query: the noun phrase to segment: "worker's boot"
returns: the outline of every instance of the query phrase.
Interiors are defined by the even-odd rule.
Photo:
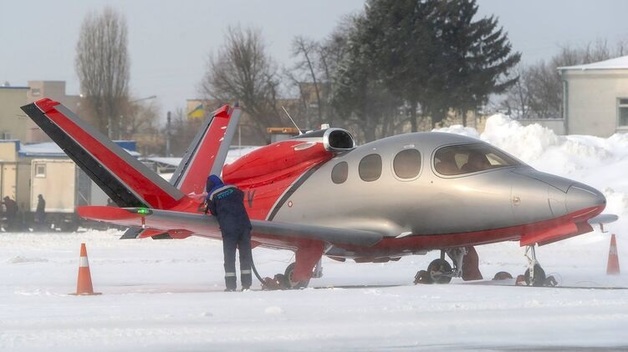
[[[249,290],[252,284],[252,275],[250,270],[242,270],[241,272],[241,276],[242,290]]]
[[[236,289],[237,284],[237,280],[235,275],[231,276],[225,276],[225,281],[226,287],[225,291],[235,291]]]

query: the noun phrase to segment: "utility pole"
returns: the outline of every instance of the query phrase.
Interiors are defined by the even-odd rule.
[[[166,157],[170,157],[171,155],[170,150],[171,130],[171,113],[169,110],[167,113],[166,138]]]

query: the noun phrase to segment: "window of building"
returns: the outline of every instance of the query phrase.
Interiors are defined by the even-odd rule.
[[[621,98],[619,99],[618,100],[618,126],[628,128],[628,98]]]
[[[46,177],[46,164],[42,164],[38,163],[39,164],[35,164],[35,177],[44,178]]]
[[[382,160],[380,155],[376,154],[369,154],[360,161],[358,169],[360,178],[365,181],[368,182],[376,181],[381,176],[382,168]]]
[[[331,176],[332,180],[335,184],[339,184],[343,183],[347,180],[348,176],[348,163],[343,161],[335,165],[332,170]]]
[[[396,176],[403,179],[410,179],[415,177],[419,174],[420,170],[421,160],[421,155],[419,151],[415,149],[408,149],[400,151],[394,158],[393,161],[393,169]]]

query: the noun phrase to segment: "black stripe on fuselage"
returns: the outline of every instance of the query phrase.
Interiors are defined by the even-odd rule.
[[[45,116],[45,114],[33,103],[20,107],[73,161],[107,194],[107,196],[119,206],[124,207],[142,207],[147,206],[137,197],[131,192],[111,173],[105,168],[89,153],[79,144],[70,137],[58,126]]]
[[[323,163],[314,166],[303,174],[297,181],[293,183],[289,189],[284,193],[271,212],[267,220],[272,221],[278,212],[285,203],[300,186],[316,171],[321,167]]]

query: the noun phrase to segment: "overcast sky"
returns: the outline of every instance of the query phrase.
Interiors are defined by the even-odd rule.
[[[20,1],[0,0],[0,83],[8,82],[13,86],[26,86],[28,80],[58,80],[67,81],[67,94],[79,94],[79,84],[74,68],[75,49],[82,20],[89,11],[101,11],[107,4],[125,15],[128,24],[131,65],[131,92],[136,99],[155,95],[163,111],[184,108],[186,99],[198,98],[198,88],[209,53],[222,47],[225,30],[229,25],[251,26],[261,29],[269,53],[279,64],[291,65],[290,44],[295,36],[301,35],[318,40],[325,38],[343,16],[363,9],[364,0],[316,0],[310,1],[288,0],[180,0],[176,1],[130,0],[40,0]],[[486,16],[494,14],[507,32],[514,49],[523,53],[523,61],[530,63],[549,58],[558,52],[560,45],[582,46],[605,38],[612,48],[620,40],[628,40],[628,27],[625,23],[625,16],[628,11],[628,0],[478,0],[479,15]]]

